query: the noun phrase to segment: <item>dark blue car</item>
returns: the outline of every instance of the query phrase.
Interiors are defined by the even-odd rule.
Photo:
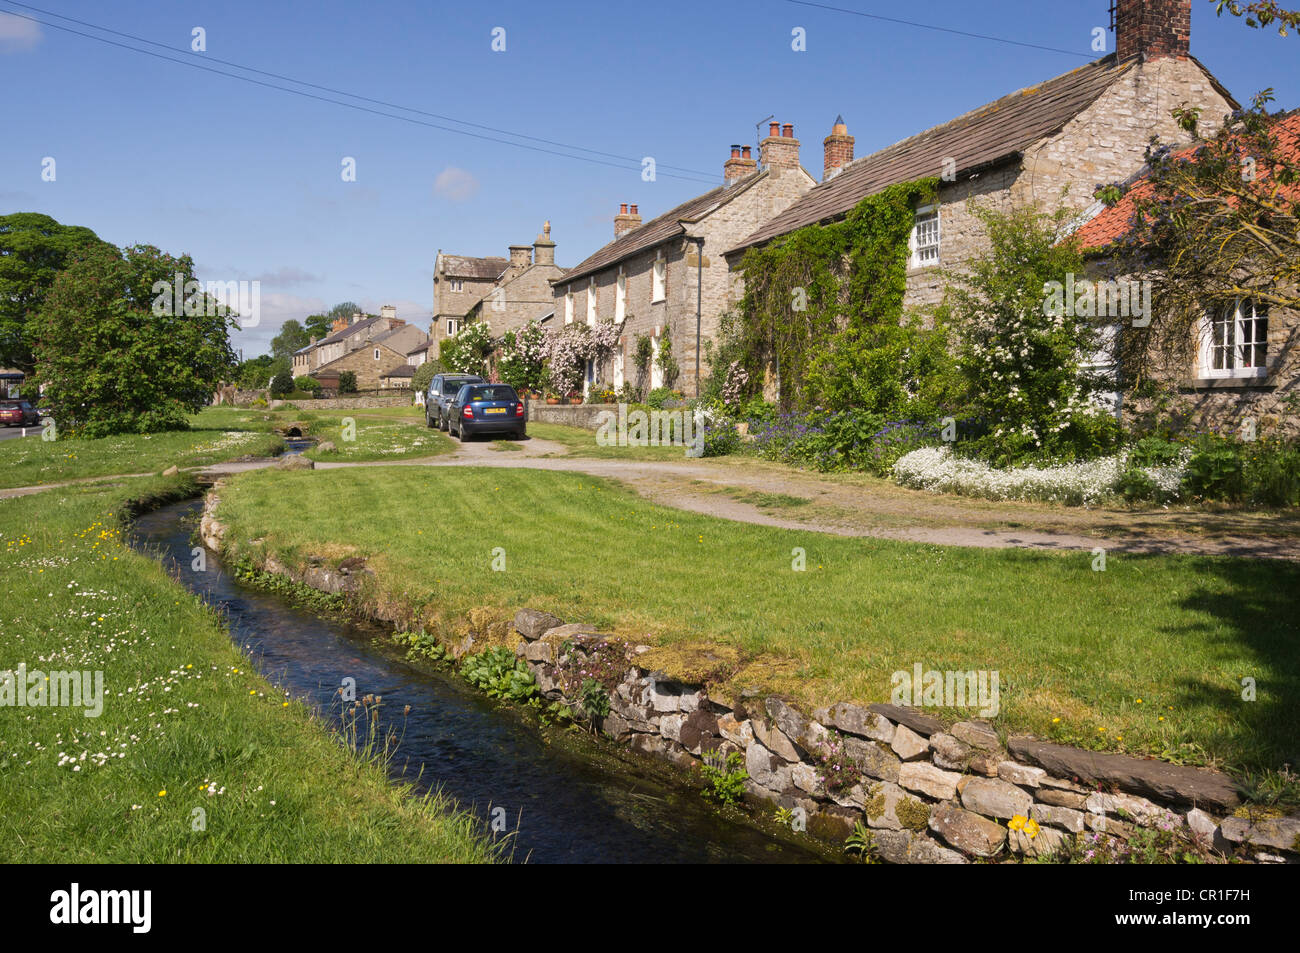
[[[526,436],[525,407],[512,387],[505,384],[470,384],[461,387],[449,408],[448,416],[449,432],[457,435],[461,441],[466,441],[472,435],[483,433],[503,433],[511,435],[515,439],[522,439]]]

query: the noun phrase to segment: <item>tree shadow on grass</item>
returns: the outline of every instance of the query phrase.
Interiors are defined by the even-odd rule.
[[[1182,678],[1176,686],[1181,704],[1229,711],[1233,719],[1230,732],[1204,734],[1205,743],[1232,754],[1229,759],[1234,766],[1255,770],[1300,765],[1300,563],[1284,560],[1221,558],[1195,559],[1193,567],[1202,584],[1180,598],[1178,605],[1195,620],[1163,631],[1182,639],[1200,637],[1207,645],[1220,644],[1224,660],[1247,657],[1230,683],[1208,678]]]

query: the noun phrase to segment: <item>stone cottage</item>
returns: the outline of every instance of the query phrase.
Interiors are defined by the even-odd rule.
[[[413,346],[425,338],[423,332],[397,317],[396,306],[384,305],[379,316],[368,316],[355,312],[350,318],[342,317],[335,319],[329,335],[318,341],[313,338],[309,344],[292,355],[292,371],[294,376],[310,375],[323,366],[353,351],[369,340],[389,332],[405,328],[402,337]]]
[[[435,259],[433,281],[433,309],[429,335],[430,339],[429,358],[439,357],[441,342],[458,332],[467,312],[477,304],[495,285],[509,265],[509,260],[500,256],[474,257],[446,254],[440,248]]]
[[[551,226],[548,220],[532,245],[509,245],[510,263],[498,280],[466,314],[466,321],[487,321],[494,337],[499,338],[508,331],[516,330],[531,321],[543,319],[554,311],[552,282],[564,274],[564,269],[555,263],[555,242],[550,239]]]
[[[1159,416],[1172,422],[1238,436],[1300,436],[1300,423],[1294,411],[1300,400],[1300,367],[1295,352],[1300,343],[1300,315],[1293,309],[1245,296],[1217,305],[1207,304],[1192,341],[1166,341],[1164,349],[1151,348],[1151,375],[1171,393]],[[1136,200],[1149,192],[1145,173],[1133,177],[1123,198],[1111,207],[1098,206],[1095,213],[1073,233],[1090,257],[1095,280],[1110,280],[1112,245],[1128,234],[1134,220]],[[1293,162],[1300,162],[1300,109],[1280,117],[1270,129],[1281,154]],[[1120,410],[1130,420],[1155,409],[1150,398],[1130,394]],[[1118,341],[1121,335],[1144,333],[1136,323],[1110,324],[1109,341]],[[1296,198],[1300,188],[1294,186],[1281,194]],[[1295,289],[1281,288],[1284,294],[1295,294]]]
[[[427,347],[427,337],[418,327],[396,318],[394,308],[390,313],[379,318],[355,321],[342,330],[331,335],[317,345],[316,353],[329,357],[309,373],[327,389],[336,390],[340,374],[348,370],[355,373],[358,390],[372,390],[387,386],[383,379],[396,368],[408,368],[408,353],[417,347]],[[399,376],[405,375],[407,371],[400,371]],[[392,306],[386,306],[384,310],[388,312]]]
[[[724,184],[643,223],[636,204],[622,204],[614,220],[614,240],[553,281],[555,326],[579,322],[613,321],[621,330],[619,348],[608,368],[588,368],[588,382],[598,377],[620,386],[627,380],[637,383],[633,360],[637,337],[649,337],[653,352],[647,385],[651,388],[664,385],[657,356],[666,336],[681,373],[673,385],[691,397],[698,392],[697,355],[716,333],[720,316],[731,303],[729,269],[721,253],[752,233],[756,227],[786,209],[817,183],[800,164],[799,145],[791,124],[771,123],[768,137],[761,142],[761,161],[751,155],[749,146],[734,145],[724,165]],[[701,373],[708,372],[700,357]]]
[[[861,200],[889,186],[928,177],[941,179],[937,204],[916,209],[904,306],[913,308],[936,304],[944,293],[941,269],[957,266],[983,248],[980,226],[966,203],[1005,207],[1036,202],[1049,211],[1061,206],[1080,212],[1092,204],[1096,184],[1123,181],[1143,165],[1145,147],[1153,134],[1165,142],[1186,142],[1189,136],[1178,127],[1170,111],[1181,105],[1200,106],[1206,131],[1238,105],[1230,94],[1189,51],[1191,0],[1113,0],[1115,52],[1048,81],[1023,89],[854,161],[852,139],[839,122],[826,141],[828,171],[820,185],[726,250],[728,264],[739,270],[745,250],[777,240],[801,227],[840,220]]]

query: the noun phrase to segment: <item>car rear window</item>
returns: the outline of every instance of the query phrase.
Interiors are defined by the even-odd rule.
[[[507,385],[483,385],[471,387],[468,396],[468,400],[503,401],[517,401],[517,396],[513,388]]]
[[[465,385],[472,382],[462,379],[454,379],[450,380],[444,380],[442,394],[445,396],[455,395]]]

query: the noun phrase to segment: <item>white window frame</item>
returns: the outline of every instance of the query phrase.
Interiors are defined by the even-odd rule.
[[[459,279],[448,279],[449,286],[449,290],[453,292],[463,292],[463,280]]]
[[[571,285],[566,290],[564,301],[564,323],[567,325],[573,323],[574,317],[574,295]]]
[[[666,297],[666,260],[661,249],[655,258],[652,269],[652,293],[651,302],[656,303],[664,301]]]
[[[936,203],[916,208],[914,215],[914,223],[909,239],[909,267],[914,268],[934,267],[940,265],[942,234],[940,207]],[[928,219],[933,215],[934,229],[933,242],[929,242],[923,246],[920,242],[920,231],[924,219]],[[933,249],[932,255],[928,252]]]
[[[452,319],[448,318],[446,324],[446,335],[449,337],[453,336],[458,333],[459,327],[459,323],[457,319]]]
[[[1268,307],[1261,308],[1255,299],[1238,297],[1220,307],[1208,309],[1201,323],[1198,376],[1207,379],[1254,379],[1267,377],[1268,355]],[[1221,342],[1216,340],[1216,327],[1221,325],[1232,339]],[[1255,348],[1262,343],[1264,351],[1262,359],[1256,364]],[[1249,313],[1245,312],[1243,305],[1249,306]],[[1225,366],[1215,368],[1216,362]],[[1256,336],[1262,331],[1262,339]]]
[[[615,323],[620,324],[626,319],[627,279],[624,266],[620,266],[616,282]]]
[[[596,322],[597,312],[597,288],[594,276],[589,278],[587,290],[586,311],[586,321],[589,326],[593,326]]]
[[[620,344],[620,346],[613,356],[613,361],[612,378],[615,389],[621,389],[624,383],[624,366],[625,360],[624,349],[624,345]]]
[[[374,348],[374,360],[379,361],[381,358],[381,352],[379,348]]]

